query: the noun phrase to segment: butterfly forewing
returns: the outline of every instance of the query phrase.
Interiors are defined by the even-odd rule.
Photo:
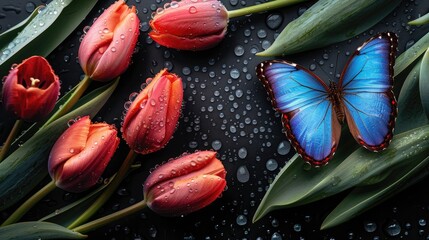
[[[339,87],[342,97],[342,103],[348,126],[355,139],[363,146],[373,151],[381,150],[387,147],[391,139],[397,113],[397,107],[395,98],[392,91],[393,85],[393,73],[394,57],[397,45],[397,39],[395,34],[391,33],[382,33],[372,38],[362,45],[353,55],[346,66],[339,83]]]
[[[332,105],[328,98],[328,86],[312,73],[304,68],[298,65],[284,61],[265,61],[258,65],[257,70],[258,77],[263,83],[267,91],[270,95],[274,108],[282,114],[283,124],[286,130],[287,136],[298,153],[306,160],[315,165],[323,165],[332,157],[337,147],[340,136],[340,128],[341,128]]]

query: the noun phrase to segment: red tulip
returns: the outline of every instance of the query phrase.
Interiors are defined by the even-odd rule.
[[[129,146],[136,152],[143,154],[154,152],[165,146],[172,136],[175,130],[179,118],[183,97],[183,88],[181,78],[174,74],[170,73],[164,69],[153,78],[143,91],[138,95],[129,108],[123,123],[122,128],[123,137]]]
[[[11,112],[19,118],[30,122],[39,120],[45,117],[51,112],[54,107],[59,95],[60,85],[58,76],[54,72],[47,60],[45,58],[38,56],[34,56],[25,60],[11,70],[5,78],[3,86],[3,102],[7,110]]]
[[[117,135],[117,131],[114,126],[103,123],[91,123],[90,118],[86,116],[79,119],[64,132],[53,146],[49,158],[48,167],[50,176],[55,182],[57,186],[67,191],[74,192],[81,192],[86,190],[95,185],[112,157],[120,141]]]
[[[129,8],[123,0],[119,0],[113,4],[100,15],[86,34],[81,43],[78,54],[81,66],[86,75],[95,80],[102,81],[110,80],[120,75],[127,69],[139,35],[139,20],[134,6]]]
[[[223,191],[226,185],[226,171],[220,160],[216,159],[216,152],[210,151],[203,151],[183,156],[160,166],[151,173],[144,183],[144,199],[146,200],[148,207],[158,214],[166,216],[175,216],[190,213],[205,207],[218,198]]]
[[[208,0],[204,1],[200,0],[184,0],[179,2],[172,2],[165,7],[162,11],[157,11],[150,23],[152,30],[149,34],[152,39],[161,45],[172,48],[183,50],[204,50],[215,46],[223,39],[226,34],[228,21],[228,13],[225,7],[217,0]]]

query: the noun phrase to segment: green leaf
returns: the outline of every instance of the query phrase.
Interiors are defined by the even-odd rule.
[[[1,34],[0,35],[0,48],[2,49],[6,47],[16,36],[19,32],[23,30],[23,28],[27,26],[31,21],[38,14],[40,10],[43,6],[38,6],[31,14],[30,16],[29,16],[21,22]]]
[[[396,60],[394,68],[394,72],[395,76],[397,76],[403,72],[406,69],[422,55],[429,47],[429,33],[428,33],[421,38],[412,46],[395,59]]]
[[[295,163],[299,158],[287,164],[277,176],[264,197],[257,210],[254,216],[254,222],[270,211],[279,208],[291,207],[306,204],[333,195],[360,184],[374,184],[375,180],[382,181],[384,177],[377,177],[382,174],[402,166],[412,159],[418,159],[429,154],[429,124],[425,126],[402,133],[394,136],[390,146],[382,152],[378,153],[371,152],[361,147],[349,155],[352,150],[357,148],[349,143],[338,148],[338,152],[328,165],[318,169],[313,169],[310,171],[305,171],[299,163]]]
[[[68,229],[62,226],[53,223],[45,222],[22,222],[2,227],[0,227],[0,239],[9,240],[23,240],[46,239],[85,239],[87,235],[83,235],[79,233]]]
[[[316,199],[312,196],[309,196],[313,190],[320,182],[323,179],[340,164],[342,160],[355,150],[358,146],[354,139],[348,135],[348,129],[346,129],[341,132],[344,134],[334,158],[329,161],[329,164],[319,168],[313,168],[300,157],[297,154],[288,161],[285,167],[280,171],[264,196],[253,217],[253,222],[255,222],[271,211],[280,208],[296,206],[320,199],[320,197]]]
[[[425,53],[422,59],[421,64],[420,72],[419,87],[420,97],[423,108],[424,111],[428,120],[429,120],[429,48],[428,48]]]
[[[95,90],[84,97],[76,104],[74,110],[65,115],[39,131],[35,134],[19,148],[7,157],[4,161],[0,163],[0,210],[7,208],[18,201],[32,190],[47,174],[47,160],[51,148],[57,139],[67,127],[67,122],[79,116],[89,115],[92,117],[97,113],[106,102],[113,92],[117,85],[119,80],[117,80]]]
[[[426,167],[429,162],[429,157],[425,157],[422,159],[414,160],[400,168],[392,171],[388,178],[381,182],[368,186],[354,188],[342,201],[325,219],[322,224],[321,229],[325,229],[333,227],[345,222],[362,213],[376,206],[389,198],[426,177],[429,173]]]
[[[418,63],[414,65],[413,69],[411,70],[404,83],[399,94],[398,101],[398,117],[396,123],[395,133],[399,133],[410,130],[414,128],[422,126],[429,123],[428,119],[427,119],[425,114],[420,100],[419,85],[420,72],[421,60]]]
[[[401,1],[397,0],[319,0],[299,17],[288,24],[270,47],[266,50],[257,54],[260,56],[275,56],[288,55],[322,47],[349,39],[359,34],[373,26],[385,17],[397,7]]]
[[[46,56],[54,50],[82,21],[93,7],[98,0],[53,0],[19,32],[15,37],[12,42],[0,50],[0,75],[6,76],[12,64],[21,62],[24,59],[34,55]]]
[[[420,17],[419,18],[412,21],[408,22],[409,25],[421,25],[428,24],[429,22],[429,13],[426,14]]]

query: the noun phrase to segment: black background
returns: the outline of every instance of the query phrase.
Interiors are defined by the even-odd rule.
[[[263,60],[270,59],[255,56],[254,51],[261,51],[267,42],[272,43],[275,36],[292,20],[312,5],[313,1],[282,9],[230,20],[227,36],[216,48],[202,52],[192,52],[178,51],[158,46],[148,36],[148,23],[152,11],[166,3],[160,0],[129,0],[127,5],[135,5],[142,24],[137,53],[133,55],[133,61],[126,73],[122,75],[119,85],[113,95],[94,120],[116,124],[119,130],[125,104],[131,92],[138,92],[142,83],[166,66],[181,76],[185,84],[184,107],[178,128],[169,144],[159,152],[136,158],[143,166],[126,178],[117,192],[98,213],[98,217],[128,206],[142,199],[142,185],[151,168],[183,153],[212,148],[212,142],[218,140],[223,144],[217,153],[227,169],[227,188],[220,198],[207,208],[183,217],[171,218],[161,217],[147,209],[140,214],[135,214],[89,233],[91,239],[299,239],[429,239],[429,227],[425,222],[429,221],[429,191],[426,179],[380,205],[342,225],[325,231],[320,231],[319,227],[325,217],[339,202],[345,193],[305,206],[272,212],[253,225],[251,219],[266,190],[282,166],[293,154],[293,150],[285,156],[277,153],[277,146],[287,139],[282,132],[280,117],[273,110],[262,86],[256,77],[254,67]],[[350,53],[371,36],[381,31],[392,31],[399,35],[398,55],[429,31],[429,27],[408,27],[407,22],[429,12],[429,0],[404,1],[385,19],[369,30],[350,40],[320,49],[298,54],[284,58],[307,67],[316,66],[315,73],[325,79],[335,79],[335,73],[340,73]],[[114,1],[99,1],[81,25],[55,50],[47,58],[62,81],[62,95],[82,78],[83,73],[77,61],[79,39],[85,27]],[[34,7],[47,1],[0,0],[0,33],[27,17]],[[81,195],[66,193],[58,188],[45,198],[26,215],[23,220],[36,220],[77,199]],[[128,150],[123,140],[105,175],[109,176],[116,171]],[[5,139],[14,119],[1,110],[0,123],[1,141]],[[222,0],[229,10],[253,5],[255,1]],[[282,25],[274,29],[267,27],[266,20],[272,14],[280,15],[283,19]],[[237,180],[237,172],[245,166],[251,178],[245,182]],[[391,224],[397,224],[402,228],[398,236],[389,236],[386,229]],[[275,159],[279,167],[272,171],[267,169],[266,162],[270,159]],[[364,228],[368,223],[377,225],[375,231],[369,232]],[[234,51],[237,46],[243,47],[245,53],[239,57]],[[14,207],[0,214],[3,220],[12,212]],[[247,154],[244,158],[239,156],[240,148],[246,148]],[[238,79],[232,74],[236,69],[239,73]],[[92,88],[103,85],[94,82]]]

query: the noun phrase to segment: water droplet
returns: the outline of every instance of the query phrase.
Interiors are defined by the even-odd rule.
[[[111,50],[112,52],[116,52],[116,48],[114,47],[112,47]]]
[[[377,226],[375,222],[365,222],[364,224],[364,228],[366,232],[371,233],[376,231],[377,227]]]
[[[316,69],[317,65],[313,63],[313,65],[312,63],[309,68],[312,72],[313,71]]]
[[[266,23],[267,27],[273,30],[274,30],[278,29],[281,25],[283,21],[283,16],[279,14],[270,14],[266,19]]]
[[[212,148],[216,151],[220,150],[222,146],[222,145],[221,141],[217,140],[214,140],[212,143]]]
[[[234,48],[234,52],[236,56],[241,56],[243,55],[245,51],[243,46],[239,45],[238,45]]]
[[[291,146],[289,142],[287,141],[284,141],[280,142],[280,143],[277,148],[277,153],[280,155],[286,155],[290,152]]]
[[[243,159],[247,157],[247,149],[244,147],[243,147],[239,149],[238,152],[238,157],[241,159]]]
[[[396,236],[400,234],[401,232],[401,227],[399,223],[395,220],[391,220],[387,222],[386,225],[384,229],[389,236]]]
[[[240,77],[240,73],[238,69],[235,68],[231,70],[230,73],[230,77],[233,79],[238,79]]]
[[[299,224],[294,224],[293,228],[295,232],[300,232],[302,230],[302,226]]]
[[[191,6],[189,9],[189,13],[193,14],[196,13],[197,13],[197,8],[195,6]]]
[[[423,227],[423,226],[427,226],[425,225],[427,224],[425,219],[419,219],[418,221],[419,225]]]
[[[267,32],[263,29],[261,29],[257,31],[257,36],[261,39],[265,38],[267,36]]]
[[[238,215],[236,219],[236,223],[240,226],[246,225],[247,223],[247,218],[246,216],[241,214],[242,215]]]
[[[36,5],[32,2],[28,2],[25,7],[25,8],[28,13],[32,13],[35,9]]]
[[[274,159],[269,159],[266,163],[266,167],[269,171],[273,171],[277,169],[278,165],[277,161]]]
[[[245,183],[249,181],[250,177],[249,171],[248,170],[246,166],[240,166],[237,171],[237,180],[242,183]]]
[[[271,240],[282,240],[282,238],[280,234],[276,232],[272,234],[274,235],[271,236]]]
[[[191,71],[192,70],[188,67],[183,67],[182,69],[182,73],[187,76],[190,75]]]

